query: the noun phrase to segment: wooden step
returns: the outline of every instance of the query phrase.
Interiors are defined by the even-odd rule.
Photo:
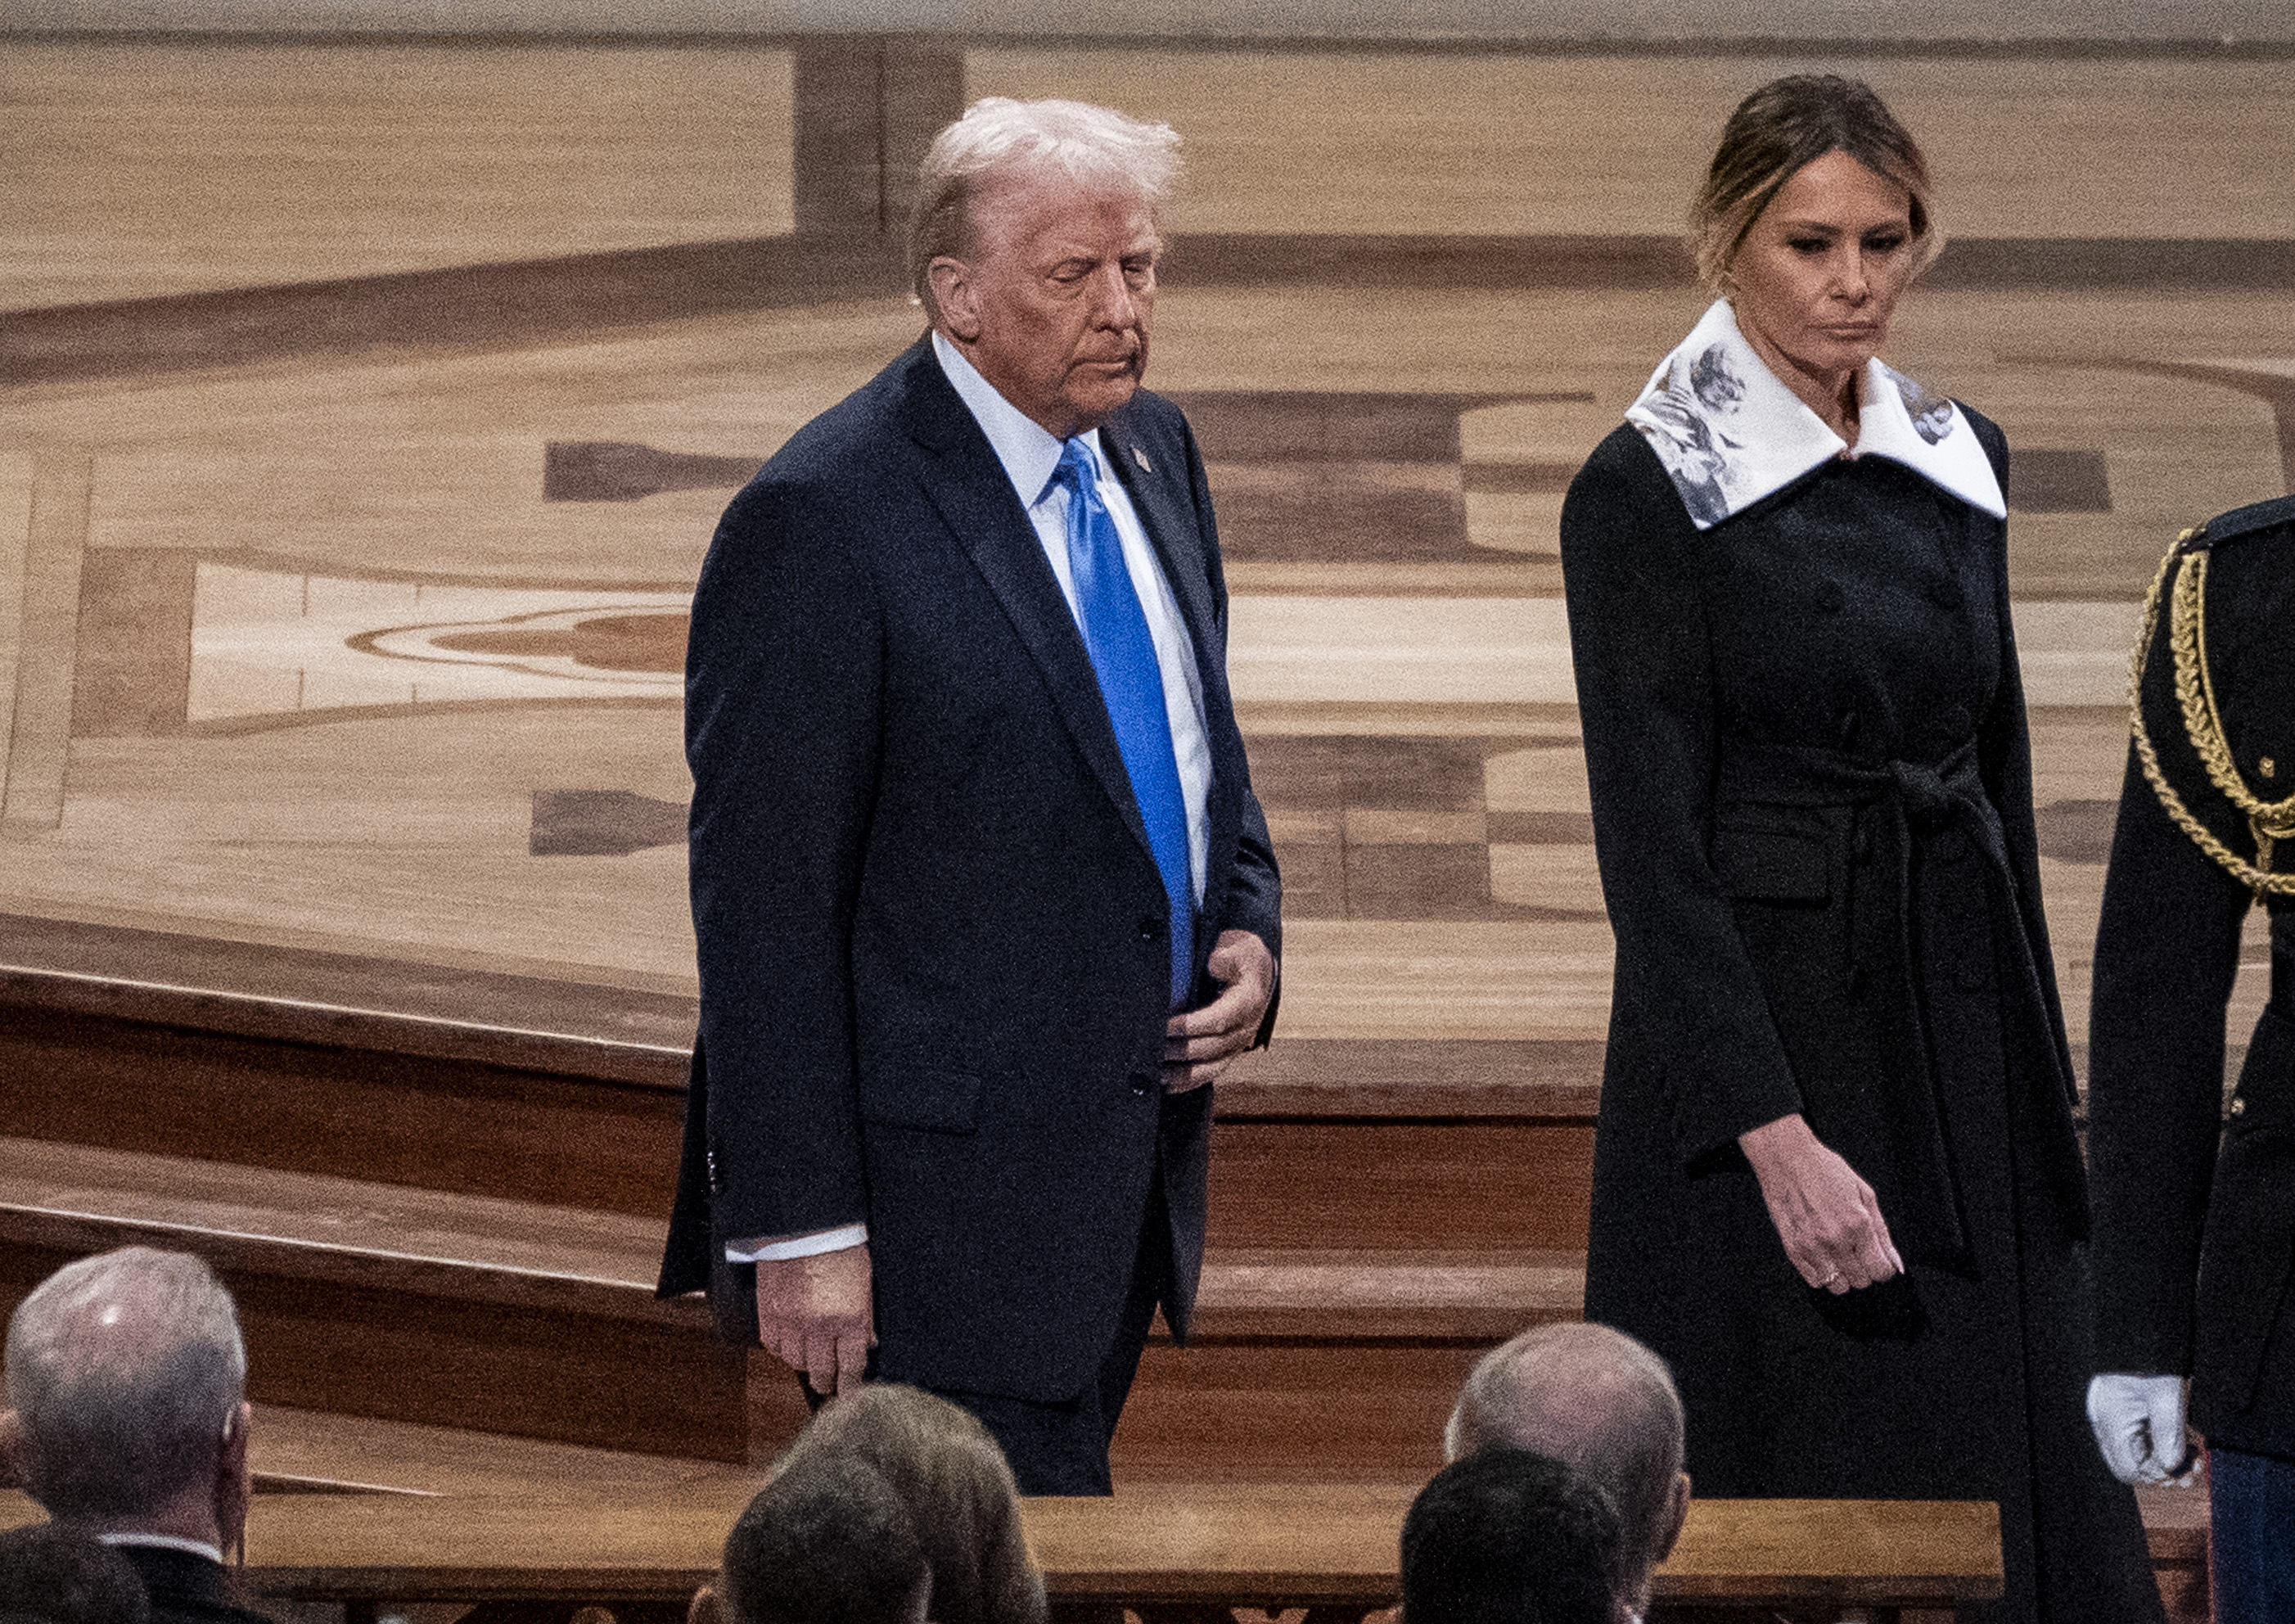
[[[0,1289],[9,1306],[69,1259],[133,1243],[189,1251],[207,1258],[234,1292],[250,1351],[249,1396],[269,1402],[666,1454],[746,1461],[750,1431],[745,1359],[713,1341],[706,1310],[697,1299],[659,1302],[652,1296],[649,1253],[658,1259],[659,1223],[619,1215],[177,1158],[10,1138],[0,1143]]]
[[[794,1379],[763,1354],[752,1380],[739,1354],[715,1344],[700,1300],[656,1301],[651,1287],[665,1229],[658,1220],[175,1157],[9,1138],[0,1140],[0,1290],[9,1306],[67,1259],[135,1242],[190,1251],[209,1259],[236,1293],[249,1343],[252,1395],[274,1404],[735,1462],[775,1451],[804,1418]],[[1578,1313],[1581,1261],[1568,1253],[1303,1253],[1262,1249],[1213,1253],[1206,1261],[1194,1342],[1183,1351],[1160,1334],[1149,1348],[1120,1445],[1129,1468],[1149,1476],[1262,1470],[1276,1476],[1417,1470],[1430,1459],[1458,1380],[1479,1352],[1527,1324]]]
[[[670,1210],[694,1004],[672,995],[0,915],[0,1118],[18,1136],[654,1218]],[[1583,1250],[1602,1045],[1584,1042],[1284,1041],[1245,1058],[1218,1087],[1210,1237],[1217,1248]]]
[[[481,1432],[257,1403],[250,1436],[250,1452],[257,1493],[370,1493],[458,1498],[514,1498],[542,1503],[587,1496],[734,1492],[762,1481],[762,1472],[748,1465],[589,1447]]]

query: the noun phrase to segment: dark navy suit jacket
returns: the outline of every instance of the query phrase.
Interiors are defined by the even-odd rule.
[[[722,1262],[727,1241],[869,1224],[882,1377],[1055,1402],[1082,1391],[1113,1339],[1160,1166],[1176,1268],[1164,1310],[1184,1334],[1199,1273],[1212,1090],[1165,1097],[1158,1079],[1169,991],[1168,905],[1084,646],[1029,519],[985,437],[923,341],[792,438],[727,509],[698,581],[689,649],[686,739],[695,783],[690,855],[702,999],[678,1195],[661,1285],[666,1294],[709,1285],[724,1328],[754,1341],[754,1270]],[[1226,686],[1224,584],[1203,462],[1180,412],[1144,391],[1101,428],[1102,445],[1151,537],[1194,644],[1212,758],[1207,885],[1193,941],[1199,995],[1211,995],[1204,961],[1223,929],[1251,930],[1279,953],[1278,876]]]

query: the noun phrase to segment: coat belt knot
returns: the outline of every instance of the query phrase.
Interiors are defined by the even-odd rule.
[[[1957,1187],[1943,1126],[1928,1003],[1951,978],[1954,967],[1921,926],[1935,864],[1954,862],[1957,835],[1980,856],[1998,974],[2024,992],[2017,1008],[2045,1008],[2038,956],[2021,926],[2017,881],[2001,821],[1981,776],[1977,742],[1972,736],[1934,761],[1862,757],[1824,747],[1741,744],[1725,749],[1719,788],[1724,800],[1851,810],[1856,819],[1874,819],[1872,855],[1891,915],[1878,936],[1856,932],[1852,963],[1876,957],[1873,990],[1899,1036],[1890,1053],[1891,1086],[1883,1110],[1896,1122],[1891,1138],[1901,1163],[1897,1185],[1908,1208],[1890,1218],[1902,1251],[1933,1261],[1959,1262],[1969,1255]],[[2046,1174],[2063,1199],[2067,1220],[2076,1233],[2085,1233],[2085,1187],[2071,1127],[2072,1081],[2052,1033],[2004,1032],[2013,1088],[2033,1091],[2036,1120],[2062,1130],[2045,1134]]]

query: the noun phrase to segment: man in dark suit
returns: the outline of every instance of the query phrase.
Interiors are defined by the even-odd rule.
[[[143,1582],[121,1555],[98,1540],[52,1523],[29,1525],[0,1534],[0,1620],[13,1624],[149,1624],[150,1609]]]
[[[2141,682],[2095,959],[2090,1095],[2099,1368],[2087,1398],[2090,1417],[2107,1462],[2124,1481],[2173,1481],[2190,1471],[2184,1400],[2209,1447],[2217,1619],[2226,1624],[2295,1617],[2295,497],[2237,510],[2185,534],[2165,563],[2147,611]],[[2227,1106],[2223,1096],[2228,1002],[2237,974],[2243,920],[2258,900],[2270,910],[2271,989]]]
[[[697,589],[689,654],[687,749],[695,780],[690,859],[703,1003],[663,1292],[708,1287],[728,1334],[753,1334],[825,1394],[870,1372],[938,1391],[977,1413],[1005,1448],[1024,1492],[1107,1492],[1107,1449],[1156,1306],[1184,1336],[1203,1249],[1212,1078],[1272,1026],[1278,944],[1278,878],[1226,685],[1225,592],[1203,461],[1180,412],[1142,390],[1156,290],[1156,207],[1176,167],[1176,135],[1096,107],[990,99],[940,135],[926,161],[910,254],[932,331],[864,388],[795,435],[725,512]]]
[[[8,1326],[4,1374],[14,1424],[7,1430],[28,1490],[56,1522],[95,1536],[124,1557],[144,1581],[152,1624],[269,1624],[232,1598],[223,1553],[242,1538],[251,1488],[248,1449],[251,1411],[244,1398],[245,1355],[232,1298],[201,1261],[184,1255],[132,1246],[70,1264],[49,1277],[19,1305]]]

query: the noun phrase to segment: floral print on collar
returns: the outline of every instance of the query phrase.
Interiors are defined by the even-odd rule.
[[[1958,406],[1874,358],[1859,378],[1859,440],[1852,448],[1768,370],[1740,331],[1727,300],[1716,300],[1683,342],[1661,363],[1625,416],[1654,450],[1697,529],[1709,529],[1836,456],[1881,456],[1899,463],[1959,499],[1996,518],[2005,518],[2005,502],[1989,459]]]

